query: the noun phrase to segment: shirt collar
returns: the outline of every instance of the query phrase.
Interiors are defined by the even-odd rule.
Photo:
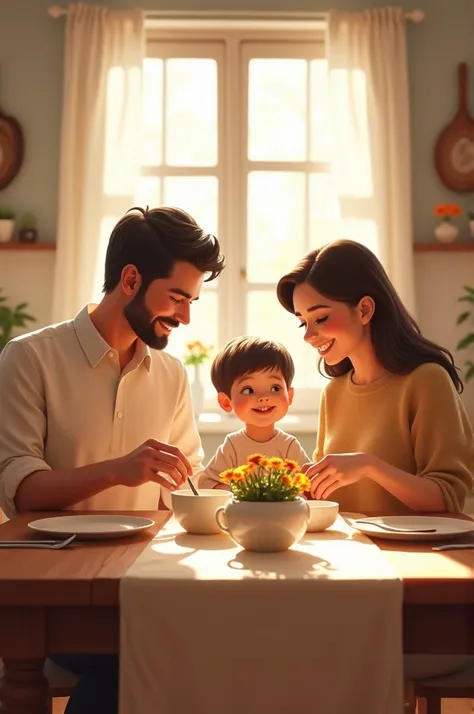
[[[90,313],[95,309],[96,304],[88,304],[77,314],[74,320],[74,328],[80,344],[92,367],[95,368],[107,354],[113,350],[100,334],[94,325],[90,317]],[[132,361],[138,367],[143,361],[148,371],[150,371],[151,361],[151,352],[149,347],[141,341],[137,339],[135,353]]]

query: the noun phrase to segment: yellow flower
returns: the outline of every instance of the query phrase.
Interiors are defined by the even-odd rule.
[[[311,482],[309,478],[305,474],[299,473],[294,474],[294,485],[298,488],[303,491],[309,491]]]
[[[284,467],[284,463],[282,459],[277,457],[271,457],[269,460],[269,464],[271,468],[276,469],[283,469]]]
[[[248,467],[246,466],[242,466],[235,468],[233,472],[233,478],[232,480],[236,482],[240,482],[245,481],[246,477],[248,473]]]
[[[253,465],[258,466],[263,458],[261,454],[256,453],[248,457],[247,462],[249,465]]]
[[[284,468],[292,472],[294,471],[298,471],[300,467],[298,463],[295,461],[291,459],[286,459],[284,462]]]
[[[281,478],[282,483],[286,486],[290,487],[293,486],[293,480],[291,476],[287,474],[283,474]]]
[[[262,456],[261,456],[260,460],[259,465],[260,466],[264,468],[268,468],[270,465],[270,459],[266,457]]]

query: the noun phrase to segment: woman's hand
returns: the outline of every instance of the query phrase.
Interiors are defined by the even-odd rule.
[[[303,465],[302,471],[311,481],[311,497],[317,499],[327,499],[334,491],[343,486],[355,483],[363,478],[370,477],[375,461],[375,457],[365,453],[348,453],[346,454],[330,454],[317,462]]]

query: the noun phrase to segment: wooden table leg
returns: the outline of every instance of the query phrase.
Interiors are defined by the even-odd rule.
[[[3,659],[3,673],[0,679],[0,714],[48,714],[50,710],[50,695],[48,682],[43,674],[44,659],[21,660],[15,659]]]

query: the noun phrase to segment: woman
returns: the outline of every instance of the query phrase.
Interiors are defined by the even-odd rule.
[[[331,379],[322,393],[317,444],[313,463],[304,468],[312,482],[311,493],[314,498],[335,498],[343,511],[379,512],[385,514],[401,514],[411,512],[460,512],[473,485],[474,459],[474,441],[473,430],[459,395],[463,387],[450,353],[421,335],[419,328],[404,306],[376,256],[363,245],[347,240],[340,240],[308,253],[293,270],[278,281],[277,294],[283,307],[297,316],[304,331],[304,339],[319,352],[324,371]]]
[[[318,436],[314,462],[303,469],[312,480],[311,494],[315,498],[333,498],[340,503],[340,511],[377,512],[385,515],[418,512],[460,512],[473,485],[474,459],[474,439],[473,430],[459,395],[463,387],[450,353],[421,335],[419,328],[404,306],[376,256],[361,244],[342,239],[309,253],[278,283],[277,295],[284,308],[298,317],[306,341],[319,351],[324,372],[330,379],[321,396]],[[464,666],[470,658],[463,656],[412,655],[405,657],[405,677],[410,680],[446,674]],[[458,702],[456,712],[472,711],[468,702]]]

